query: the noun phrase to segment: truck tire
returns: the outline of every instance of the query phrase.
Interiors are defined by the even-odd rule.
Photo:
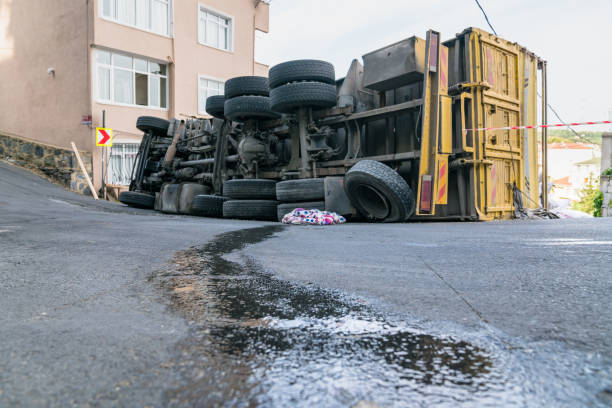
[[[272,67],[269,72],[269,84],[272,89],[291,82],[304,81],[313,81],[331,84],[335,84],[335,73],[334,66],[329,62],[318,60],[294,60],[281,63]]]
[[[324,187],[324,178],[312,178],[310,179],[304,179],[283,181],[276,184],[276,197],[278,201],[285,202],[299,202],[323,200],[325,196]]]
[[[276,181],[265,179],[235,179],[226,181],[223,184],[223,196],[235,199],[251,199],[276,200]]]
[[[214,95],[216,96],[211,96],[206,99],[206,104],[205,109],[207,113],[214,117],[221,119],[225,119],[224,115],[224,111],[225,97],[222,95]]]
[[[272,89],[270,93],[271,109],[276,112],[289,113],[293,112],[295,109],[303,107],[321,108],[329,108],[336,105],[336,86],[319,82],[297,82],[283,85],[276,88]]]
[[[360,213],[372,221],[395,222],[405,222],[415,211],[415,199],[414,194],[405,180],[394,170],[382,163],[371,160],[361,160],[346,173],[344,187],[351,202]]]
[[[265,220],[276,221],[277,217],[277,210],[278,202],[271,200],[230,200],[223,203],[223,217],[228,218],[256,220]]]
[[[268,78],[257,76],[242,76],[230,79],[226,81],[224,91],[226,99],[231,99],[235,97],[248,95],[269,96],[269,83]]]
[[[192,210],[193,214],[198,215],[210,217],[214,217],[221,218],[223,215],[223,203],[228,200],[226,197],[209,195],[198,195],[194,197],[192,204]]]
[[[307,210],[316,209],[323,211],[325,210],[325,201],[316,201],[314,202],[288,203],[283,203],[278,205],[277,212],[278,222],[282,221],[283,217],[297,208],[302,208]]]
[[[239,96],[225,101],[224,110],[224,116],[232,121],[241,122],[250,119],[272,119],[281,117],[278,113],[272,111],[269,97],[261,96]]]
[[[148,208],[146,209],[154,208],[155,196],[149,194],[131,191],[125,191],[120,193],[119,198],[120,202],[132,207],[141,208]]]
[[[140,116],[137,120],[136,127],[143,132],[151,132],[161,136],[166,135],[170,124],[170,122],[164,119],[156,117],[148,116]]]

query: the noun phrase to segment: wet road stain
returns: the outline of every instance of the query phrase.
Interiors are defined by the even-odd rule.
[[[530,393],[529,386],[520,385],[529,378],[528,374],[514,372],[513,361],[485,348],[448,336],[431,336],[401,322],[392,321],[359,299],[312,285],[299,285],[278,279],[247,256],[236,257],[235,252],[271,237],[282,230],[282,226],[267,226],[222,234],[204,246],[177,253],[169,268],[151,277],[166,293],[173,311],[185,317],[190,324],[190,335],[176,345],[176,361],[169,363],[175,367],[181,386],[164,392],[164,406],[324,406],[328,407],[375,406],[473,406],[487,406],[545,404],[549,400],[525,395]]]

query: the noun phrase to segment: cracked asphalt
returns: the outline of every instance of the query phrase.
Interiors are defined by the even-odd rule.
[[[165,215],[75,195],[12,165],[0,162],[0,407],[77,406],[276,406],[316,404],[346,406],[367,400],[390,406],[462,405],[523,406],[612,406],[612,218],[478,223],[349,224],[335,227],[277,227],[256,238],[240,231],[277,224]],[[387,385],[403,400],[367,387],[339,391],[319,382],[316,388],[291,388],[309,378],[326,378],[316,353],[303,353],[304,332],[294,335],[295,320],[309,318],[308,339],[314,327],[329,330],[329,319],[338,319],[337,312],[320,316],[319,302],[359,315],[357,320],[344,316],[342,321],[383,321],[402,330],[404,342],[409,334],[410,344],[474,344],[466,348],[486,361],[486,398],[472,399],[479,391],[448,387],[412,398],[399,392],[389,375]],[[261,342],[261,336],[243,336],[238,351],[224,343],[228,330],[209,330],[214,323],[201,317],[209,313],[224,321],[230,318],[250,327],[265,318],[279,338],[297,339],[288,354],[268,341],[264,352],[254,351],[250,341]],[[257,295],[258,286],[246,286],[233,292],[207,283],[201,271],[223,262],[207,263],[211,243],[246,239],[243,245],[228,246],[223,252],[243,268],[236,272],[224,272],[222,281],[239,282],[251,273],[258,285],[283,288]],[[189,283],[165,287],[159,273],[176,268],[177,262],[189,270]],[[260,313],[223,315],[227,293],[238,293],[239,300]],[[391,370],[406,370],[405,360],[386,359],[391,365],[383,371],[374,358],[360,363],[385,378]],[[349,366],[341,383],[360,385],[362,372]],[[332,347],[339,364],[349,364],[352,347]],[[191,258],[178,251],[204,246],[209,249]],[[367,349],[378,355],[373,343],[389,348],[387,333],[384,341],[367,341]],[[271,301],[285,304],[295,298],[291,311],[268,306]],[[294,359],[313,369],[308,374],[296,373]],[[418,393],[425,383],[414,380],[408,390]],[[339,397],[327,400],[312,398],[326,391]],[[303,293],[317,293],[302,310]],[[315,337],[329,350],[329,335]],[[198,294],[177,299],[182,290]],[[438,399],[440,392],[449,394],[450,400]],[[260,371],[260,365],[280,371]],[[243,367],[256,359],[259,365]],[[211,379],[228,378],[222,383]]]

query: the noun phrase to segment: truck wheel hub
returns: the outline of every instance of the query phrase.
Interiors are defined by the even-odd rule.
[[[390,212],[390,206],[388,200],[376,189],[369,185],[362,184],[357,187],[356,196],[355,196],[360,205],[368,214],[371,218],[381,220],[386,218]]]

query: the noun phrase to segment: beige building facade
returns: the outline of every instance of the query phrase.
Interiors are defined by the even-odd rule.
[[[267,75],[268,67],[255,61],[255,31],[269,31],[269,6],[265,1],[251,0],[0,0],[0,104],[0,134],[67,149],[73,140],[81,151],[91,153],[94,184],[98,189],[102,182],[102,148],[95,146],[95,128],[102,126],[104,112],[105,126],[114,130],[114,145],[108,160],[111,168],[106,177],[109,184],[125,184],[141,134],[135,127],[136,119],[143,115],[165,118],[195,116],[205,116],[204,103],[207,96],[223,93],[223,82],[232,77],[244,75]]]

